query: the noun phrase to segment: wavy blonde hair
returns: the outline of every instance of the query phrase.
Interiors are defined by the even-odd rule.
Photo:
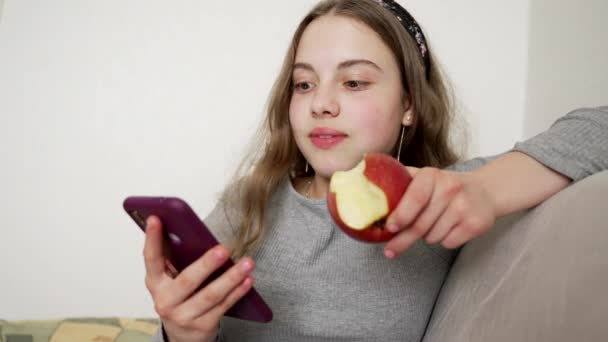
[[[280,184],[288,178],[307,175],[303,172],[306,161],[297,146],[290,125],[288,112],[292,94],[292,74],[297,48],[303,33],[310,23],[321,16],[333,15],[351,18],[365,24],[376,32],[393,53],[400,70],[404,93],[409,99],[415,110],[414,122],[406,131],[402,145],[400,159],[403,164],[418,167],[430,166],[442,168],[454,163],[459,157],[450,144],[449,130],[453,115],[451,97],[435,59],[430,51],[430,70],[426,70],[417,45],[392,13],[370,0],[327,0],[319,3],[304,17],[295,32],[278,76],[269,97],[266,116],[251,147],[236,173],[234,179],[221,196],[221,202],[230,214],[235,232],[234,240],[230,244],[235,258],[253,253],[263,240],[267,230],[266,224],[269,200]]]

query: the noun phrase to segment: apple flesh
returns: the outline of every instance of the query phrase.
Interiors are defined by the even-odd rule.
[[[395,235],[384,228],[385,220],[396,207],[410,183],[412,178],[405,168],[399,161],[388,155],[379,153],[371,153],[365,155],[360,163],[352,169],[347,171],[336,171],[331,178],[327,201],[329,212],[336,223],[346,234],[355,239],[366,242],[383,242],[389,240]]]

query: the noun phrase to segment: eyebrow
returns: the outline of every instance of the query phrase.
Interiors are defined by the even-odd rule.
[[[344,69],[349,68],[356,65],[361,65],[359,64],[370,66],[379,71],[382,72],[384,71],[376,64],[371,61],[364,59],[354,59],[352,60],[347,60],[342,62],[338,65],[338,69]],[[309,64],[300,62],[293,65],[293,70],[299,69],[303,69],[309,71],[314,72],[314,68]]]

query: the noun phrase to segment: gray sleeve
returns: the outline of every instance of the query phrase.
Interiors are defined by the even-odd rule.
[[[168,342],[167,338],[166,340],[165,338],[165,334],[163,328],[162,323],[162,321],[157,330],[156,335],[152,336],[149,341],[152,342]],[[218,332],[218,336],[215,337],[215,341],[217,342],[221,342],[222,340],[220,337],[219,333]]]
[[[488,157],[478,157],[460,162],[458,162],[446,168],[446,170],[453,171],[462,172],[466,172],[474,170],[495,159],[503,154],[498,154],[500,155],[496,155]]]
[[[576,181],[604,170],[608,169],[608,107],[599,107],[597,108],[583,108],[572,111],[559,119],[547,130],[525,141],[516,143],[512,151],[522,152],[555,171],[560,173]],[[471,171],[500,156],[496,156],[484,158],[477,158],[454,164],[447,169],[456,171]]]
[[[599,172],[608,168],[608,107],[601,107],[597,108],[582,108],[569,113],[555,122],[550,129],[530,139],[516,144],[513,150],[525,153],[550,168],[576,181]]]

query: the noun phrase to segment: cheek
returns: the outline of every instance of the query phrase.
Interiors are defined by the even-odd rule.
[[[303,129],[304,116],[302,112],[303,104],[301,100],[297,99],[297,97],[292,97],[289,107],[289,119],[291,127],[294,132],[298,132]]]
[[[393,135],[399,125],[400,119],[398,113],[399,109],[388,106],[384,106],[378,101],[363,100],[353,104],[351,115],[353,127],[356,127],[361,143],[367,148],[377,151],[383,151],[392,146]]]

